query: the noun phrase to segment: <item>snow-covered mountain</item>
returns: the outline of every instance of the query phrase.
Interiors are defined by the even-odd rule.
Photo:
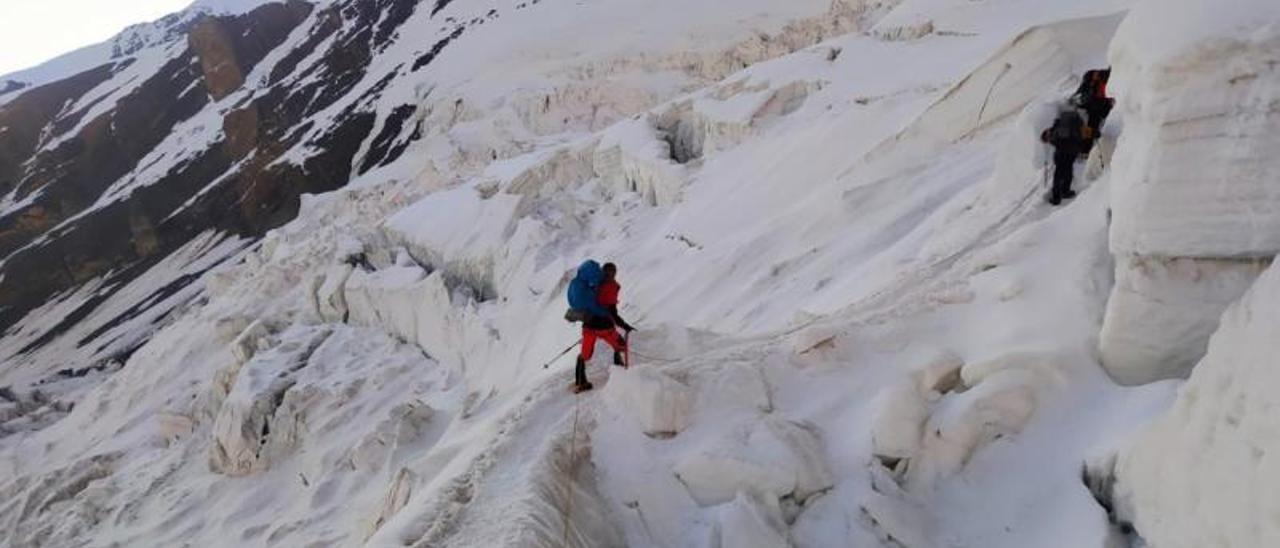
[[[8,74],[0,74],[0,105],[20,94],[10,92],[41,86],[114,61],[123,62],[135,56],[143,50],[185,40],[187,31],[195,20],[207,16],[226,16],[246,13],[273,0],[198,0],[186,9],[152,22],[133,25],[105,42],[84,47],[31,68]],[[328,4],[329,0],[311,0],[312,5]]]
[[[446,546],[969,547],[1270,546],[1280,540],[1268,483],[1280,442],[1267,422],[1279,398],[1270,390],[1280,186],[1280,13],[1270,0],[1241,0],[1228,7],[1205,0],[736,0],[474,0],[209,1],[32,70],[0,78],[0,486],[0,546]],[[635,324],[629,370],[593,363],[594,392],[569,393],[576,327],[563,321],[565,286],[585,257],[619,263],[624,315]],[[1056,209],[1042,201],[1048,157],[1038,137],[1085,70],[1110,65],[1117,105],[1092,156],[1077,167],[1078,198]]]

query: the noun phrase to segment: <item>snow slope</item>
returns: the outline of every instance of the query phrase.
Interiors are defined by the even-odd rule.
[[[717,2],[673,3],[660,9],[680,17],[645,18],[652,6],[618,2],[554,5],[506,0],[469,3],[387,0],[311,3],[295,0],[285,3],[266,3],[243,16],[197,17],[173,28],[177,38],[145,46],[115,63],[20,93],[0,121],[23,129],[1,147],[15,159],[0,166],[0,225],[4,226],[0,284],[0,325],[6,329],[43,303],[91,279],[107,278],[107,287],[118,287],[210,229],[252,239],[296,216],[300,194],[338,189],[367,171],[397,162],[413,142],[429,143],[415,159],[394,166],[402,176],[429,179],[421,188],[434,188],[473,175],[494,160],[577,139],[759,61],[783,55],[854,28],[875,15],[862,4],[824,1],[740,3],[738,20],[723,20]],[[555,38],[567,32],[596,45],[580,55]],[[153,245],[129,245],[139,232],[154,237]],[[35,276],[29,273],[62,268],[64,276]],[[70,264],[53,264],[60,255],[70,257]],[[529,28],[550,29],[551,33],[528,33]],[[109,246],[92,242],[103,233]]]
[[[206,15],[231,15],[245,13],[263,4],[278,0],[197,0],[186,9],[151,22],[130,26],[105,42],[84,47],[65,54],[34,67],[7,74],[0,74],[0,91],[11,85],[22,85],[13,91],[37,87],[98,66],[127,58],[133,54],[147,49],[168,46],[186,39],[183,30],[195,20]],[[18,93],[0,93],[0,105],[17,97]]]
[[[1150,12],[1122,24],[1128,1],[1053,2],[1049,0],[737,3],[730,18],[721,3],[542,2],[515,5],[528,19],[479,24],[432,62],[425,76],[392,80],[371,107],[382,114],[409,102],[425,128],[397,160],[365,170],[344,189],[303,198],[297,218],[252,244],[211,235],[155,272],[200,274],[199,283],[124,364],[56,375],[74,345],[60,339],[1,372],[0,479],[0,539],[14,546],[72,545],[333,546],[696,546],[1113,547],[1137,540],[1123,524],[1136,515],[1137,535],[1157,544],[1182,535],[1158,516],[1191,507],[1151,489],[1155,471],[1127,472],[1189,437],[1167,416],[1140,438],[1136,434],[1171,407],[1178,381],[1119,387],[1102,366],[1098,342],[1126,275],[1116,237],[1132,180],[1122,178],[1150,143],[1138,105],[1122,108],[1088,170],[1078,165],[1080,197],[1059,209],[1042,202],[1045,153],[1036,139],[1084,70],[1103,64],[1113,33],[1134,37]],[[578,336],[562,318],[564,289],[578,263],[587,256],[619,263],[625,316],[634,323],[630,371],[592,363],[593,392],[568,393],[572,357],[554,358]],[[1216,340],[1258,335],[1271,325],[1242,305]],[[1099,466],[1136,440],[1141,445],[1120,457],[1120,491],[1098,488]],[[406,28],[431,29],[468,8],[439,1]],[[397,40],[372,61],[377,76],[407,59],[415,47]],[[40,312],[55,316],[100,290],[101,280],[51,302]],[[0,348],[22,347],[45,331],[32,315]],[[1200,412],[1186,389],[1174,408]],[[335,105],[314,114],[317,125],[340,115]],[[200,257],[233,256],[206,273]],[[1274,301],[1260,285],[1250,300]],[[136,324],[119,336],[151,333]]]
[[[718,17],[713,8],[699,7],[702,19],[683,19],[685,28],[654,19],[647,25],[621,25],[640,9],[626,2],[608,10],[590,6],[548,9],[537,4],[504,2],[462,6],[400,1],[391,15],[318,6],[248,71],[237,88],[204,74],[172,90],[157,89],[204,66],[184,55],[217,57],[218,48],[193,54],[185,39],[147,47],[69,104],[40,133],[33,159],[16,167],[45,166],[25,176],[42,181],[46,171],[55,179],[42,186],[19,184],[0,202],[0,219],[14,229],[0,267],[15,270],[1,279],[0,298],[19,302],[0,311],[13,321],[29,311],[24,292],[53,300],[93,278],[110,292],[209,230],[252,239],[285,220],[298,194],[309,188],[330,189],[347,183],[357,174],[397,160],[413,140],[429,141],[426,152],[393,168],[397,178],[426,178],[419,192],[474,173],[496,158],[518,155],[547,143],[572,140],[742,65],[792,51],[856,24],[856,9],[814,1],[779,8],[760,1],[749,8],[753,16],[693,35],[688,28]],[[194,110],[162,134],[103,138],[109,142],[155,139],[154,146],[114,152],[137,155],[135,167],[119,174],[119,163],[66,169],[66,156],[96,158],[107,154],[73,156],[75,151],[100,138],[83,132],[116,126],[125,104],[135,107],[142,93],[176,93]],[[566,21],[592,29],[626,27],[632,34],[590,59],[565,56],[554,35],[526,34],[519,29]],[[50,268],[48,257],[70,256],[73,275],[33,278],[29,273]],[[127,240],[147,231],[156,233],[157,246],[131,246]],[[68,304],[69,312],[85,317],[98,307],[94,300]],[[371,48],[369,63],[349,66],[358,47]],[[84,244],[104,232],[116,246]],[[82,360],[94,362],[111,356],[88,354]],[[13,360],[23,351],[20,345],[5,354]],[[493,67],[491,74],[472,71],[475,66]],[[56,325],[36,337],[57,335]],[[546,59],[532,67],[527,56]],[[131,115],[152,122],[132,107]]]

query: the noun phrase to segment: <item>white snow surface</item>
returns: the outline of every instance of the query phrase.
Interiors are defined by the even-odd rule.
[[[161,325],[126,361],[49,384],[61,368],[99,363],[77,343],[113,314],[92,318],[33,354],[20,351],[101,288],[93,282],[50,303],[1,339],[0,407],[0,544],[19,546],[674,546],[1104,547],[1118,546],[1123,534],[1080,477],[1083,464],[1121,452],[1173,402],[1178,380],[1119,387],[1099,363],[1099,334],[1117,281],[1143,286],[1116,270],[1126,168],[1140,162],[1162,118],[1141,121],[1137,105],[1120,108],[1107,136],[1122,134],[1113,165],[1078,166],[1077,199],[1055,209],[1042,201],[1045,154],[1036,138],[1085,69],[1101,65],[1117,25],[1136,37],[1123,0],[971,2],[967,0],[740,2],[600,2],[526,2],[524,16],[473,27],[417,80],[396,81],[378,110],[416,101],[427,129],[398,162],[368,172],[343,190],[305,198],[298,218],[253,245],[209,233],[120,297],[124,307],[174,278],[221,260],[168,315],[110,327],[120,340]],[[1244,401],[1188,396],[1203,382],[1215,393],[1244,366],[1262,376],[1265,353],[1240,346],[1273,330],[1274,273],[1229,318],[1178,404],[1120,458],[1121,497],[1140,534],[1160,547],[1193,521],[1164,522],[1165,512],[1195,512],[1192,494],[1206,493],[1228,510],[1236,483],[1191,482],[1199,491],[1159,491],[1161,451],[1200,440],[1178,413],[1216,420],[1218,407]],[[619,263],[624,317],[635,323],[628,370],[612,367],[602,345],[588,371],[596,390],[569,393],[576,328],[563,322],[565,286],[585,257]],[[449,17],[475,16],[522,1],[417,11],[408,26],[422,34],[393,44],[372,60],[374,79],[405,59]],[[1262,507],[1220,521],[1221,539],[1249,546]],[[164,150],[165,162],[178,162],[211,134],[198,117]],[[1195,469],[1200,455],[1244,456],[1238,435],[1161,465]],[[1252,283],[1248,275],[1206,288],[1214,303]],[[146,173],[118,185],[108,199],[123,199]],[[1254,173],[1272,173],[1276,162],[1258,154]],[[1265,427],[1265,405],[1241,411]],[[1265,399],[1265,381],[1237,388]]]

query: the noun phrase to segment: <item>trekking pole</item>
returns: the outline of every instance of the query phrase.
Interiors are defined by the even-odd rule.
[[[1043,148],[1044,152],[1044,158],[1042,170],[1042,183],[1045,189],[1049,189],[1049,178],[1050,146],[1046,143]]]
[[[581,339],[573,343],[569,346],[563,351],[558,354],[552,359],[543,365],[543,369],[548,369],[550,365],[568,353],[576,347],[581,341]]]

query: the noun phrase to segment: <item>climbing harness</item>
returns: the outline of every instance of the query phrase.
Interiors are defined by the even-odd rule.
[[[640,358],[645,360],[662,363],[674,363],[680,361],[680,359],[664,358],[646,355],[639,352],[635,352],[635,355]],[[628,347],[628,353],[626,361],[629,368],[630,363],[630,351]]]

